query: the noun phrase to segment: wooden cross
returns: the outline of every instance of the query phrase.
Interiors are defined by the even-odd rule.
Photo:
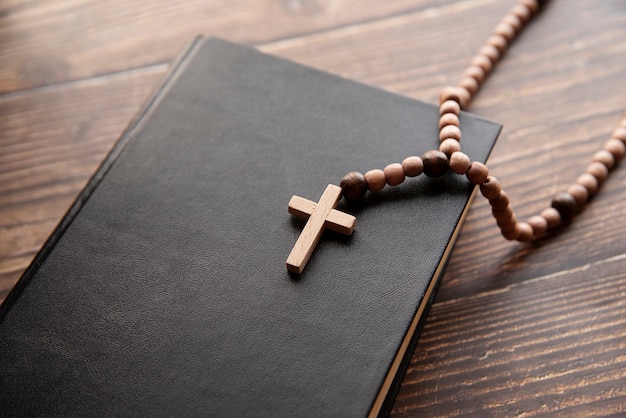
[[[353,233],[356,220],[354,216],[339,211],[335,208],[341,196],[341,188],[334,185],[328,185],[318,203],[293,195],[288,205],[288,212],[299,218],[308,219],[286,262],[288,271],[297,274],[301,274],[325,228],[348,236]]]

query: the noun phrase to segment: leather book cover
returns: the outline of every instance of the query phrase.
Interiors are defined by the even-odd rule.
[[[341,202],[338,208],[357,217],[355,233],[349,237],[326,231],[302,275],[289,275],[284,264],[305,223],[289,214],[286,207],[293,194],[316,202],[328,184],[337,184],[346,171],[365,172],[438,147],[438,107],[351,81],[215,39],[198,38],[182,56],[159,89],[128,128],[0,309],[0,405],[2,415],[151,416],[359,416],[385,414],[390,406],[473,191],[465,177],[450,173],[440,178],[417,177],[367,197],[357,205]],[[463,150],[474,160],[486,160],[501,127],[463,112]]]

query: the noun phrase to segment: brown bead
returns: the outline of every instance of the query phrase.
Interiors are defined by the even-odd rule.
[[[448,113],[452,113],[456,115],[459,115],[461,109],[459,103],[456,101],[450,100],[448,100],[440,104],[440,115],[442,115]]]
[[[582,185],[587,189],[589,196],[594,195],[597,191],[599,187],[600,183],[598,181],[596,177],[588,173],[585,173],[577,178],[576,183]]]
[[[485,74],[487,74],[491,72],[493,68],[493,64],[491,60],[487,57],[483,55],[476,55],[471,61],[471,65],[474,65],[479,67],[483,70]]]
[[[494,34],[502,36],[509,44],[515,37],[515,29],[509,24],[502,22],[497,25],[494,29]]]
[[[506,222],[502,223],[498,223],[498,226],[503,233],[509,231],[515,230],[517,226],[518,221],[514,218],[512,218],[508,223]]]
[[[386,179],[384,171],[376,168],[365,173],[364,175],[369,191],[373,192],[377,192],[383,189],[387,183],[386,184]]]
[[[460,96],[458,87],[452,86],[448,86],[443,88],[440,94],[439,101],[440,104],[444,104],[443,103],[450,100],[458,103],[461,104],[461,98]]]
[[[493,209],[492,207],[492,214],[496,221],[500,222],[504,222],[512,220],[515,220],[515,216],[512,207],[508,204],[507,207],[503,209],[499,210]]]
[[[587,166],[586,172],[594,176],[598,181],[601,185],[608,177],[608,168],[604,164],[597,162],[593,162]]]
[[[586,203],[589,196],[589,193],[586,187],[578,183],[574,183],[567,189],[567,193],[573,197],[576,202],[578,209],[582,209]]]
[[[511,26],[516,34],[519,33],[522,28],[524,23],[522,21],[518,16],[512,13],[507,14],[503,17],[502,22]]]
[[[534,237],[534,231],[530,224],[523,222],[518,223],[518,225],[520,229],[520,233],[518,237],[515,239],[521,242],[527,242],[531,241]]]
[[[622,142],[626,144],[626,126],[621,126],[613,131],[611,137],[614,138],[621,140]]]
[[[450,166],[451,170],[457,174],[465,174],[469,168],[471,161],[469,157],[465,154],[461,152],[453,152],[450,157]]]
[[[492,46],[494,47],[499,51],[501,56],[502,56],[508,47],[508,43],[506,39],[502,36],[500,35],[494,34],[487,39],[487,44]]]
[[[459,127],[458,126],[450,125],[446,125],[441,129],[439,133],[439,137],[440,141],[444,141],[446,139],[451,138],[456,140],[459,141],[461,140],[461,132]]]
[[[594,162],[599,162],[603,164],[607,167],[608,170],[611,170],[615,165],[615,159],[611,153],[608,151],[603,149],[598,151],[593,155],[592,160]]]
[[[441,142],[440,147],[439,145],[439,150],[444,153],[448,156],[456,152],[459,152],[461,148],[460,144],[457,140],[452,138],[448,138]]]
[[[459,103],[462,109],[466,109],[470,104],[472,99],[472,95],[466,88],[462,87],[458,87],[458,92],[460,99],[460,103]]]
[[[459,118],[457,114],[453,113],[445,113],[440,116],[439,123],[439,128],[441,129],[445,126],[450,125],[459,127],[460,123]]]
[[[421,158],[417,156],[411,156],[403,159],[402,165],[404,172],[407,177],[414,177],[420,175],[423,171],[423,162]]]
[[[541,237],[547,234],[548,228],[548,224],[547,219],[542,216],[536,215],[529,218],[526,222],[532,227],[534,237]]]
[[[514,213],[511,205],[507,202],[506,206],[499,208],[492,207],[492,215],[497,219],[503,219],[512,217]],[[489,202],[493,202],[495,199],[491,200]]]
[[[512,217],[512,219],[505,221],[498,221],[497,223],[502,232],[510,231],[516,229],[518,223],[516,219]]]
[[[515,240],[520,236],[521,232],[519,225],[519,224],[516,223],[514,227],[510,229],[506,230],[502,230],[501,232],[504,238],[508,240]]]
[[[393,163],[386,166],[383,171],[385,175],[387,184],[391,186],[395,186],[401,184],[405,179],[405,175],[403,167],[400,163]]]
[[[482,68],[475,65],[471,65],[464,71],[463,76],[466,77],[471,77],[475,79],[480,86],[484,81],[486,77],[486,73],[485,72]]]
[[[559,212],[562,222],[567,222],[577,213],[578,209],[577,203],[573,196],[568,193],[561,193],[554,197],[552,201],[551,206]]]
[[[480,189],[481,193],[485,198],[489,200],[493,200],[499,197],[502,190],[501,185],[497,179],[492,176],[488,176],[484,182],[480,184]]]
[[[508,230],[514,227],[517,223],[517,218],[513,213],[511,208],[511,215],[504,214],[504,211],[496,211],[491,213],[494,213],[494,217],[498,226],[502,230]],[[497,216],[501,213],[503,213],[503,216]]]
[[[492,210],[502,210],[509,206],[510,202],[510,200],[507,193],[503,191],[501,191],[499,196],[492,200],[489,200],[490,205],[492,206]]]
[[[354,201],[361,199],[366,193],[368,188],[367,183],[363,175],[359,172],[350,172],[343,177],[340,183],[343,195],[347,200]]]
[[[626,153],[626,146],[623,142],[616,138],[611,138],[604,143],[604,149],[611,153],[616,163],[622,159]]]
[[[489,171],[487,167],[483,164],[475,161],[471,163],[466,175],[468,179],[471,183],[476,185],[482,183],[486,180],[489,175]]]
[[[459,87],[461,87],[467,90],[472,96],[475,95],[479,88],[479,85],[477,81],[472,77],[471,77],[466,76],[461,79],[459,83]]]
[[[521,22],[525,24],[529,21],[531,17],[531,13],[529,9],[523,5],[517,4],[512,8],[510,13],[515,16],[519,18]]]
[[[423,165],[423,173],[430,177],[436,177],[443,176],[447,171],[449,167],[449,161],[445,153],[438,150],[430,150],[425,153],[422,157]]]
[[[540,215],[541,216],[546,219],[548,225],[548,229],[552,229],[558,227],[561,223],[561,216],[558,210],[552,207],[550,207],[543,210]]]
[[[481,47],[478,52],[481,55],[485,56],[491,60],[492,66],[496,64],[499,60],[500,56],[500,52],[497,48],[492,45],[487,44]]]
[[[520,4],[521,4],[526,7],[527,7],[531,14],[532,15],[536,14],[539,10],[539,4],[537,0],[520,0]]]

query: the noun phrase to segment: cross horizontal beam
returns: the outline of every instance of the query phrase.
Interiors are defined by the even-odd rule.
[[[348,236],[353,233],[356,220],[354,216],[339,211],[335,208],[341,196],[341,188],[334,185],[328,185],[318,203],[296,196],[292,197],[289,203],[289,212],[299,218],[308,219],[286,262],[288,271],[297,274],[301,274],[321,237],[324,230],[329,229]]]

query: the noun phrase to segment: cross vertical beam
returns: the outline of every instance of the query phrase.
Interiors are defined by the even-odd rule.
[[[353,231],[356,220],[354,216],[349,215],[334,209],[341,197],[341,188],[334,185],[328,185],[317,204],[297,196],[293,196],[289,203],[289,212],[301,218],[309,218],[306,224],[294,246],[286,262],[287,270],[292,273],[301,274],[305,266],[319,241],[324,230],[327,228],[346,235],[351,235]]]

